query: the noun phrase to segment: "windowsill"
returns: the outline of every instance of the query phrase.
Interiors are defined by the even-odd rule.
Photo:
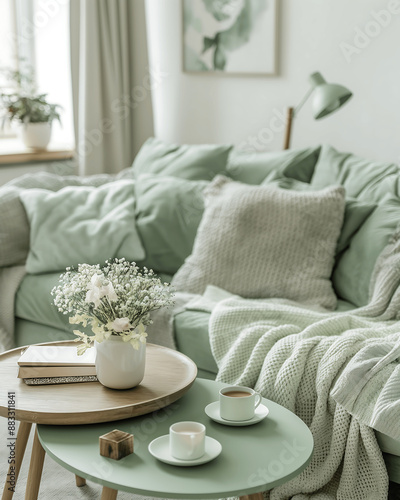
[[[19,139],[11,138],[13,139],[0,139],[0,165],[8,164],[34,162],[64,160],[73,158],[75,153],[74,149],[70,145],[64,144],[50,143],[46,150],[33,150],[25,147]]]

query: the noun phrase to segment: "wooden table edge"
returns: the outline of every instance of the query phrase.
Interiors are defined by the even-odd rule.
[[[49,425],[85,425],[91,423],[102,423],[127,419],[153,412],[163,408],[177,401],[193,384],[196,379],[198,371],[197,366],[189,357],[184,354],[169,348],[155,344],[149,343],[146,345],[154,347],[158,349],[171,351],[176,353],[182,358],[186,359],[193,369],[193,375],[191,381],[186,385],[178,390],[160,398],[155,398],[139,404],[135,405],[136,410],[134,416],[132,413],[133,405],[128,405],[115,408],[77,412],[68,414],[55,412],[47,413],[38,411],[14,409],[16,420],[29,423]],[[75,341],[67,340],[65,341],[47,342],[34,345],[46,346],[49,345],[69,345]],[[3,356],[13,354],[28,347],[28,345],[8,350],[0,354],[0,361]],[[0,406],[0,417],[8,417],[8,408],[4,406]],[[92,384],[94,382],[80,383],[80,385]],[[111,414],[113,418],[110,419]]]

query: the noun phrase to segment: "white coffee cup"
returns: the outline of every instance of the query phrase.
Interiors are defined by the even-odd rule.
[[[262,400],[262,396],[251,388],[240,386],[230,386],[221,389],[219,393],[220,407],[220,415],[222,419],[233,421],[243,421],[252,419],[255,413],[255,409],[259,406]]]
[[[170,452],[173,457],[182,460],[193,460],[199,458],[205,454],[205,435],[206,429],[204,425],[198,422],[186,421],[182,421],[174,424],[170,426]]]

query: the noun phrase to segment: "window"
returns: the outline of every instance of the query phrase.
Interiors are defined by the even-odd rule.
[[[62,126],[55,122],[53,127],[52,142],[64,145],[73,146],[73,124],[69,42],[69,0],[0,0],[0,67],[19,68],[20,60],[33,68],[36,82],[38,87],[38,92],[47,94],[50,101],[61,105],[63,109],[61,114]]]
[[[9,68],[16,68],[18,52],[17,53],[16,32],[16,21],[13,0],[2,0],[0,3],[0,69]],[[6,122],[5,126],[0,128],[0,137],[9,137],[15,135]],[[6,86],[7,82],[2,72],[0,72],[0,89]],[[3,122],[2,117],[0,122]]]

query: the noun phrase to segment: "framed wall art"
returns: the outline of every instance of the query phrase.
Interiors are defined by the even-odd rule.
[[[189,72],[202,72],[207,73],[218,72],[222,74],[275,74],[276,70],[277,6],[277,0],[182,0],[183,28],[183,70]]]

